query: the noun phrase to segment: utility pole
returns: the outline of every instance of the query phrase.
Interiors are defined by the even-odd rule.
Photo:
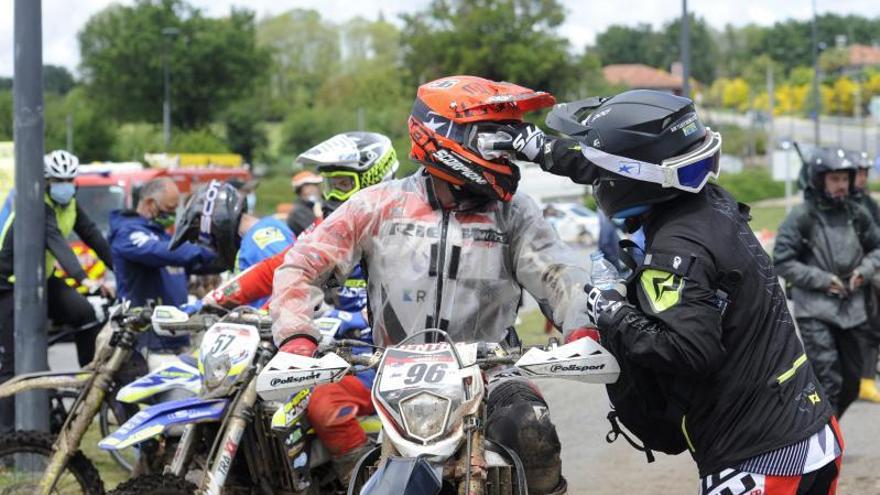
[[[775,143],[775,121],[774,117],[775,97],[775,90],[773,68],[773,64],[771,63],[767,65],[766,74],[766,83],[768,95],[768,133],[766,150],[768,166],[772,167],[773,161],[773,154],[776,146]]]
[[[14,117],[16,210],[14,244],[15,374],[47,370],[47,322],[45,256],[45,221],[43,159],[44,149],[44,123],[42,77],[41,0],[15,0],[14,13]],[[16,429],[48,431],[48,397],[45,391],[32,391],[19,394],[15,397]]]
[[[816,147],[821,145],[820,134],[820,121],[821,103],[819,91],[819,53],[817,25],[817,19],[816,0],[812,0],[813,15],[812,20],[812,31],[813,59],[814,71],[812,89],[813,108],[814,112],[813,118],[814,122],[814,139]]]
[[[690,37],[689,16],[687,6],[687,0],[682,0],[681,38],[681,52],[682,74],[683,84],[682,89],[684,97],[690,98],[690,87],[689,83],[690,71]]]
[[[169,60],[169,45],[172,39],[179,34],[179,29],[174,27],[165,27],[161,32],[165,38],[163,45],[163,55],[164,89],[163,118],[163,130],[164,152],[170,150],[171,136],[171,88]]]
[[[66,117],[66,151],[74,154],[73,141],[73,133],[72,116],[69,112]]]

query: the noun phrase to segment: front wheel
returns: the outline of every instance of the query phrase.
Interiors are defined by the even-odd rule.
[[[0,435],[0,495],[23,494],[37,494],[40,481],[53,453],[54,436],[48,433],[31,431],[17,431]],[[70,459],[55,484],[52,494],[65,495],[104,495],[103,483],[97,470],[92,464],[80,451],[76,451]]]
[[[173,475],[151,474],[133,478],[121,484],[108,495],[189,495],[195,492],[196,487],[182,478]]]

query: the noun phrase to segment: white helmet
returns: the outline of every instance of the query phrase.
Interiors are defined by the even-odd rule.
[[[77,175],[79,163],[79,159],[74,155],[64,150],[56,150],[49,153],[44,156],[44,176],[48,178],[66,180],[73,180]]]

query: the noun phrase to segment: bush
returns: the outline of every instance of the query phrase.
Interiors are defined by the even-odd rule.
[[[118,161],[143,161],[145,153],[154,153],[163,151],[163,140],[161,128],[158,126],[146,123],[132,123],[119,126],[115,142],[111,150],[111,158]]]
[[[230,152],[229,145],[221,138],[206,128],[189,131],[176,131],[172,133],[172,139],[170,152],[175,153],[226,153]]]
[[[740,174],[722,174],[719,178],[719,184],[726,189],[740,202],[749,203],[765,199],[784,197],[784,183],[780,182],[774,181],[768,169],[761,167],[753,167],[751,168],[745,168]]]

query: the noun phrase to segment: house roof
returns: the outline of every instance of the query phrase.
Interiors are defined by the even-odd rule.
[[[861,45],[855,44],[847,47],[849,63],[850,66],[863,66],[880,65],[880,47],[876,46]]]
[[[682,78],[660,69],[641,64],[614,64],[603,67],[603,75],[608,82],[614,84],[620,84],[632,88],[671,89],[682,89]]]

